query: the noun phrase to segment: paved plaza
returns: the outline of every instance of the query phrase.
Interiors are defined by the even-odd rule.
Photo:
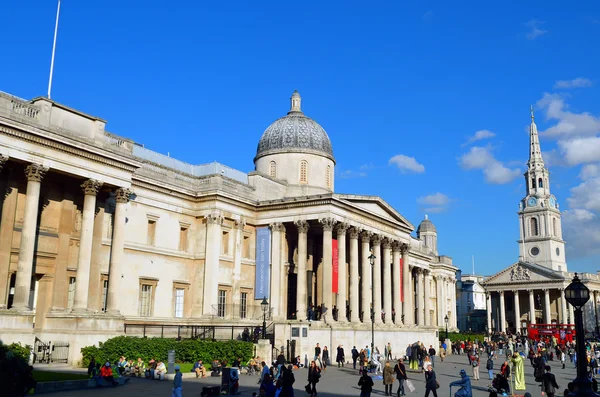
[[[136,396],[171,396],[172,381],[153,381],[142,379],[132,379],[128,384],[117,389],[111,388],[84,390],[56,393],[62,397],[87,397],[114,396],[116,391],[119,395]],[[350,365],[340,369],[335,366],[327,368],[317,386],[319,396],[323,397],[344,396],[359,396],[360,391],[357,385],[359,377]],[[449,397],[449,384],[459,378],[459,371],[464,368],[471,377],[472,371],[468,364],[466,355],[448,357],[443,363],[436,361],[435,369],[440,386],[438,393],[439,397]],[[215,377],[202,379],[190,378],[184,378],[183,385],[183,396],[199,396],[203,386],[215,386],[220,384],[220,378]],[[576,372],[573,364],[567,361],[566,369],[561,369],[560,363],[556,361],[549,362],[561,391],[556,394],[561,395],[567,384],[575,378]],[[240,375],[240,396],[251,396],[253,392],[258,392],[257,382],[258,376]],[[540,396],[539,384],[533,380],[533,369],[527,359],[525,365],[527,390],[534,396]],[[407,393],[408,396],[424,396],[424,374],[415,372],[408,375],[417,389],[412,393]],[[305,396],[304,387],[307,373],[305,369],[294,371],[296,381],[294,385],[296,396]],[[485,387],[491,383],[487,378],[487,372],[482,364],[480,372],[481,381],[472,380],[472,385]],[[384,388],[382,380],[375,380],[373,395],[384,395]],[[488,393],[474,389],[473,395],[479,397],[487,397]],[[495,372],[499,371],[501,360],[495,360]],[[396,393],[398,382],[393,386]],[[518,391],[522,395],[526,391]]]

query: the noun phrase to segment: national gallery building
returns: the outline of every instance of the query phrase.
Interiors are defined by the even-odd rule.
[[[255,170],[247,174],[218,163],[192,165],[149,150],[139,144],[105,130],[105,121],[44,98],[25,100],[0,92],[0,184],[2,192],[0,223],[0,325],[2,341],[32,344],[36,341],[69,344],[68,360],[74,364],[80,357],[80,348],[119,335],[185,337],[204,337],[211,326],[216,337],[239,338],[243,329],[262,326],[264,312],[270,337],[276,349],[293,343],[295,355],[312,355],[314,345],[366,346],[371,340],[371,307],[375,313],[375,344],[381,348],[390,341],[397,350],[417,340],[434,345],[439,328],[456,329],[455,271],[451,258],[437,253],[437,230],[429,219],[422,220],[413,237],[414,225],[379,197],[335,193],[335,158],[330,138],[319,124],[302,113],[300,95],[294,91],[288,114],[272,123],[261,136],[254,160]],[[308,311],[321,313],[314,321],[307,321]]]

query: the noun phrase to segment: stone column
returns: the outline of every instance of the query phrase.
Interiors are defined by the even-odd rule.
[[[425,302],[424,307],[424,312],[425,310],[424,316],[425,322],[423,323],[427,326],[431,326],[430,303],[431,305],[430,298],[431,279],[430,272],[428,270],[424,272],[424,298]]]
[[[243,247],[243,233],[246,222],[241,218],[234,220],[234,230],[233,237],[234,243],[233,258],[232,297],[231,301],[233,305],[233,309],[230,313],[226,313],[229,318],[240,318],[241,282],[242,261]],[[281,262],[279,252],[281,245],[281,238],[276,239],[276,234],[271,225],[272,232],[271,255],[271,295],[269,303],[272,310],[272,315],[276,316],[280,315],[281,306],[278,299],[273,299],[280,294],[279,289],[273,288],[274,283],[278,283],[281,270]]]
[[[34,251],[36,239],[36,234],[41,182],[49,168],[36,164],[31,164],[25,167],[25,174],[28,180],[26,193],[25,204],[17,269],[15,284],[15,293],[13,301],[13,308],[16,310],[25,311],[30,310],[29,305],[29,300],[33,267]]]
[[[382,258],[383,256],[383,279],[382,277],[383,285],[383,309],[385,313],[385,321],[388,325],[392,323],[392,291],[391,260],[391,242],[387,238],[383,240],[382,248],[383,248]]]
[[[412,278],[411,273],[409,269],[409,248],[408,244],[401,244],[402,256],[403,292],[404,303],[403,305],[404,325],[414,325],[414,309],[412,291],[411,284],[412,286]]]
[[[299,220],[295,222],[298,232],[298,256],[297,279],[296,319],[303,320],[307,318],[307,271],[306,267],[307,257],[307,234],[309,227],[307,220]]]
[[[544,289],[544,321],[547,325],[551,323],[551,313],[550,300],[549,289]]]
[[[207,225],[207,234],[204,273],[203,305],[203,310],[202,314],[205,316],[211,316],[216,314],[216,307],[218,303],[218,277],[220,266],[220,261],[222,234],[222,225],[224,218],[220,211],[216,211],[207,215],[206,219]]]
[[[574,316],[574,309],[572,305],[568,304],[569,319],[571,324],[573,324],[575,323]]]
[[[4,193],[4,199],[2,203],[2,209],[0,227],[0,309],[5,309],[7,305],[9,282],[9,274],[12,243],[14,232],[14,225],[16,213],[18,190],[9,186],[9,176],[7,171],[3,176],[6,183],[2,184]],[[0,172],[8,160],[7,156],[0,155]]]
[[[276,222],[270,224],[271,232],[271,272],[270,301],[270,305],[273,311],[272,313],[274,317],[280,319],[283,315],[283,309],[280,305],[280,296],[283,291],[283,286],[274,284],[281,278],[282,267],[280,251],[281,252],[282,234],[285,230],[284,223]],[[236,228],[240,229],[238,222],[236,222]],[[243,228],[241,226],[240,235]]]
[[[529,310],[530,324],[536,324],[535,309],[534,290],[528,290],[529,294]]]
[[[359,314],[359,262],[358,258],[359,254],[358,245],[359,230],[353,226],[349,231],[350,243],[350,272],[349,276],[350,284],[350,289],[349,293],[350,299],[350,321],[353,323],[360,323]]]
[[[399,241],[394,241],[392,245],[392,274],[390,282],[394,287],[393,290],[393,296],[392,300],[394,309],[396,313],[395,324],[398,325],[402,323],[401,319],[402,313],[401,291],[402,287],[402,270],[400,266],[400,259],[401,247]]]
[[[382,280],[381,273],[381,235],[373,235],[373,253],[375,257],[374,261],[372,286],[374,289],[374,303],[373,301],[374,321],[376,323],[382,323],[381,313],[382,309],[381,292],[381,284]]]
[[[491,300],[492,302],[492,297],[490,293],[486,293],[486,300],[487,318],[487,322],[488,332],[491,333],[492,331],[492,305]]]
[[[84,200],[82,212],[82,219],[80,235],[80,243],[78,257],[78,262],[76,276],[75,291],[73,307],[74,312],[82,313],[88,311],[88,297],[91,261],[94,223],[97,194],[103,183],[93,179],[89,179],[80,185],[84,192]]]
[[[420,326],[426,325],[424,323],[424,270],[420,268],[416,268],[417,286],[417,291],[418,301],[417,310],[418,308],[417,315],[417,324]]]
[[[331,312],[333,305],[332,278],[333,270],[333,266],[332,262],[333,258],[332,251],[332,231],[336,221],[332,218],[323,218],[319,220],[323,228],[323,303],[325,304],[324,321],[329,322],[332,318]]]
[[[500,332],[506,332],[506,319],[505,306],[504,291],[499,291],[500,297]]]
[[[514,291],[514,303],[515,323],[515,327],[517,333],[520,330],[521,324],[521,315],[520,310],[519,291],[518,289]]]
[[[441,280],[441,289],[442,317],[442,321],[445,326],[445,317],[448,316],[448,301],[447,297],[448,283],[448,278],[446,277],[442,277]],[[450,321],[449,320],[448,325],[450,325]]]
[[[562,318],[561,321],[563,324],[567,324],[568,313],[567,308],[567,304],[565,296],[565,289],[560,287],[559,292],[560,290],[561,308],[561,314]]]
[[[456,279],[452,278],[450,283],[451,287],[451,306],[452,304],[451,313],[451,321],[452,325],[456,330],[457,326],[457,315],[456,294]]]
[[[119,302],[122,302],[121,291],[121,281],[124,263],[124,248],[127,204],[132,193],[128,188],[118,188],[115,193],[116,204],[113,219],[113,231],[110,255],[110,263],[108,279],[107,304],[106,314],[120,315],[120,307]]]
[[[362,319],[363,323],[371,322],[370,317],[371,289],[371,273],[369,255],[370,257],[370,242],[372,233],[364,230],[361,234],[362,249],[361,268],[362,275],[361,278],[361,310],[363,314]]]
[[[338,290],[337,307],[338,311],[337,320],[339,322],[347,322],[346,304],[347,298],[347,282],[348,276],[346,273],[346,232],[349,226],[347,223],[340,223],[336,226],[338,249]]]
[[[436,287],[436,311],[437,323],[436,325],[441,328],[444,324],[442,305],[442,294],[441,279],[439,275],[437,275],[433,278],[435,279]]]

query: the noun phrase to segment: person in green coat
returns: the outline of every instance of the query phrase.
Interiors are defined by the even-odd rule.
[[[526,390],[525,380],[524,373],[524,359],[520,354],[515,352],[512,357],[511,360],[514,369],[513,374],[514,372],[515,386],[515,390]]]

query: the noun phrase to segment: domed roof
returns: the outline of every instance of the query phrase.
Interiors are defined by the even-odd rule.
[[[427,215],[425,215],[425,219],[420,223],[417,229],[417,233],[428,232],[434,232],[438,233],[435,227],[431,221],[429,220]]]
[[[301,98],[298,92],[294,91],[291,98],[291,108],[287,115],[273,122],[264,132],[259,142],[255,159],[271,154],[295,152],[316,154],[324,156],[334,161],[333,152],[331,142],[325,130],[314,120],[304,115],[301,109]]]

